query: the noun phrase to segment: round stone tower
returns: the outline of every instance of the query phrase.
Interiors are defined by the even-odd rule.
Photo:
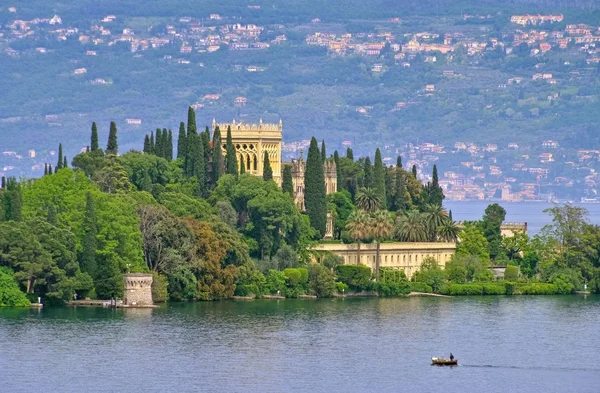
[[[124,295],[123,304],[129,306],[149,306],[153,304],[151,288],[153,279],[152,274],[138,273],[130,273],[124,275],[123,279],[124,281]]]

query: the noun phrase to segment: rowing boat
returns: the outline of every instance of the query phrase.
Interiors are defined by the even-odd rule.
[[[458,365],[458,360],[456,359],[451,360],[442,358],[437,358],[433,357],[432,359],[431,357],[432,365],[449,366],[453,366]]]

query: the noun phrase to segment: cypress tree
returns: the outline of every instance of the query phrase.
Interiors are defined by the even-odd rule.
[[[216,184],[223,173],[224,166],[224,162],[222,150],[222,142],[221,135],[219,127],[216,127],[213,136],[213,141],[212,145],[213,147],[212,176],[213,184]]]
[[[448,217],[451,222],[453,221],[452,212],[452,210],[449,210]]]
[[[370,159],[369,157],[366,157],[363,166],[363,187],[370,188],[374,186],[373,170]]]
[[[91,132],[91,151],[95,151],[99,149],[98,137],[98,133],[97,126],[95,122],[92,123]]]
[[[188,176],[197,178],[198,184],[198,190],[197,195],[202,197],[206,195],[205,184],[205,176],[204,159],[203,144],[201,143],[200,136],[194,132],[188,135],[187,141],[188,143],[187,148]]]
[[[269,157],[267,152],[265,150],[264,154],[263,167],[263,179],[266,180],[272,180],[273,178],[273,172],[270,163]]]
[[[246,173],[245,165],[245,161],[242,156],[242,158],[240,162],[240,175]]]
[[[311,141],[308,153],[305,176],[305,203],[306,211],[309,217],[311,226],[315,229],[320,237],[325,236],[327,215],[325,181],[324,178],[324,169],[322,159],[319,150],[317,140],[313,137]]]
[[[186,137],[187,137],[185,128],[185,124],[181,121],[179,128],[177,151],[177,158],[180,159],[185,159],[186,151]]]
[[[334,161],[336,165],[337,188],[336,192],[337,191],[341,191],[343,188],[343,183],[341,167],[339,154],[337,150],[335,150],[334,153]]]
[[[168,142],[169,144],[168,137],[168,130],[164,127],[162,131],[161,151],[161,156],[167,160],[168,160]]]
[[[412,174],[415,179],[417,179],[417,170],[416,165],[413,165],[412,168]]]
[[[401,167],[397,165],[395,169],[395,184],[394,203],[394,207],[396,211],[401,211],[407,209],[406,192],[406,188],[405,181],[404,172]]]
[[[211,162],[212,152],[210,138],[210,131],[207,125],[205,131],[201,133],[201,141],[203,145],[204,152],[205,172],[205,180],[208,185],[212,184],[212,179],[210,175],[211,171]]]
[[[53,174],[53,172],[51,164],[48,164],[48,173],[49,175]]]
[[[194,109],[190,106],[189,108],[188,106],[188,115],[187,128],[187,132],[188,136],[191,133],[197,134],[197,130],[195,113]]]
[[[379,195],[381,200],[384,205],[387,200],[386,196],[385,179],[385,168],[383,164],[382,159],[381,153],[379,148],[376,148],[375,159],[373,170],[373,185]]]
[[[68,168],[68,161],[66,156],[64,156],[63,159],[63,163],[62,167],[64,168]]]
[[[48,175],[48,165],[49,164],[45,163],[44,168],[44,176]]]
[[[150,139],[149,153],[151,154],[155,154],[155,144],[154,133],[152,130],[151,132],[149,140]]]
[[[155,138],[156,140],[154,148],[154,154],[159,157],[163,157],[163,143],[162,132],[160,128],[157,128],[156,131]]]
[[[146,154],[150,154],[150,140],[148,135],[146,134],[144,139],[144,143],[143,152]]]
[[[403,167],[402,161],[402,157],[400,156],[398,156],[397,159],[397,163],[396,165],[397,167],[402,169]]]
[[[114,121],[111,121],[110,126],[109,136],[108,139],[106,153],[109,154],[113,154],[117,155],[118,153],[117,129]]]
[[[2,189],[6,189],[6,177],[4,176],[2,176],[1,181],[1,187]]]
[[[62,143],[59,144],[58,153],[58,161],[56,166],[56,170],[62,169],[63,165],[63,152]]]
[[[285,165],[283,170],[283,174],[282,187],[283,192],[286,192],[293,197],[294,195],[293,183],[292,174],[292,167],[289,165]]]
[[[48,205],[47,216],[47,222],[51,224],[52,225],[57,226],[58,224],[58,220],[57,213],[56,209],[54,205],[50,205],[49,207]]]
[[[347,148],[346,155],[346,157],[353,161],[354,161],[354,159],[353,152],[351,148]]]
[[[166,147],[167,145],[167,155],[166,159],[169,161],[172,161],[173,157],[173,137],[172,132],[169,128],[167,136],[167,142]]]
[[[97,250],[97,219],[95,209],[95,203],[91,192],[86,192],[86,205],[83,225],[84,235],[82,243],[82,248],[81,261],[80,265],[83,272],[87,272],[92,278],[96,278],[97,274],[96,252]]]
[[[326,154],[326,149],[324,139],[322,140],[321,149],[321,155],[323,163],[324,163],[327,157]]]
[[[443,191],[439,184],[439,181],[437,167],[434,163],[433,169],[431,186],[428,189],[427,203],[438,205],[442,205],[444,197]]]
[[[231,174],[237,177],[238,173],[238,167],[235,147],[232,141],[232,135],[230,126],[229,125],[227,130],[226,145],[226,173]]]
[[[6,180],[6,190],[3,194],[4,200],[4,219],[7,221],[22,221],[22,199],[20,186],[15,177],[11,177]]]
[[[433,187],[437,188],[439,187],[439,183],[437,167],[435,163],[433,167],[432,178],[432,183]]]

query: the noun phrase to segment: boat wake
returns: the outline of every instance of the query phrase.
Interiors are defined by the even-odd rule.
[[[463,364],[459,364],[460,367],[481,368],[509,369],[535,370],[560,371],[575,371],[596,372],[600,372],[600,369],[594,368],[581,368],[559,367],[551,367],[529,366],[513,366],[491,365],[477,365]]]

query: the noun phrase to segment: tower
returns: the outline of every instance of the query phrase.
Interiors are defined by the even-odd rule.
[[[136,273],[131,273],[123,275],[124,293],[124,304],[130,306],[151,306],[153,302],[151,289],[153,278],[152,274]]]
[[[296,205],[301,211],[305,211],[304,198],[304,180],[305,174],[306,164],[301,155],[298,159],[292,159],[292,179],[294,190],[294,200]]]

